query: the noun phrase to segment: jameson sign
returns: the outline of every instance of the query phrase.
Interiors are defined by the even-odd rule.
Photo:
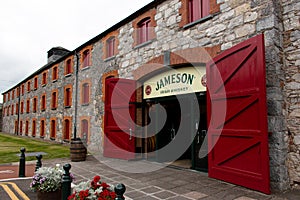
[[[195,92],[206,91],[206,84],[205,67],[184,67],[186,68],[172,69],[157,75],[144,82],[144,99],[168,96],[175,95],[191,93]]]

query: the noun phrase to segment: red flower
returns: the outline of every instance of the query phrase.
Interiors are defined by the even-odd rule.
[[[100,181],[100,175],[99,177],[98,175],[94,177],[93,181],[97,183]]]
[[[104,188],[102,189],[106,189],[110,187],[107,183],[103,182],[103,184],[102,182],[100,186]]]

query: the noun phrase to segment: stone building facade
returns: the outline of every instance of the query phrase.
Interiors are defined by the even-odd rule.
[[[300,64],[300,3],[296,0],[209,0],[209,12],[203,17],[194,21],[189,21],[189,0],[155,0],[109,29],[72,51],[66,51],[52,59],[43,67],[12,88],[3,93],[4,97],[3,128],[4,132],[27,135],[31,137],[42,137],[68,143],[74,135],[75,127],[77,136],[86,138],[89,150],[101,153],[103,145],[105,98],[105,79],[113,77],[139,80],[159,69],[166,63],[170,65],[178,65],[187,60],[191,62],[208,62],[207,58],[197,58],[190,56],[200,48],[205,50],[211,58],[241,42],[259,34],[264,34],[265,40],[265,47],[268,117],[269,144],[271,185],[273,190],[286,190],[300,183],[300,111],[299,102],[300,76],[299,72]],[[149,22],[147,26],[148,34],[146,41],[140,42],[138,38],[143,22]],[[40,109],[43,94],[46,98],[45,110]],[[68,87],[71,91],[71,100],[66,100],[66,94]],[[37,109],[33,112],[33,100],[37,98]],[[67,66],[71,64],[72,70],[66,74]],[[53,96],[57,95],[56,100],[57,104],[53,106]],[[77,115],[75,115],[75,105],[77,105]],[[43,85],[43,76],[47,79]],[[38,85],[34,86],[36,77]],[[66,101],[70,101],[70,105],[66,105]]]

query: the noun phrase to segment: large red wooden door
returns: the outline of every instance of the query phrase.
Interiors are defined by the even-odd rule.
[[[134,104],[136,97],[135,91],[136,87],[135,81],[131,80],[114,78],[106,79],[105,92],[105,108],[104,131],[104,142],[103,155],[107,157],[123,159],[133,159],[135,156],[135,139],[134,135],[135,129],[135,104]]]
[[[209,128],[208,133],[209,157],[209,176],[213,178],[219,179],[256,190],[269,194],[270,190],[268,138],[266,95],[266,80],[264,50],[264,40],[263,35],[258,35],[233,47],[217,56],[213,61],[207,64],[207,71],[208,99],[207,103],[208,107],[208,124]]]

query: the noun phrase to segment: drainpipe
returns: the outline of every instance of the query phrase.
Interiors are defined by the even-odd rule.
[[[72,139],[77,140],[77,110],[78,94],[78,75],[79,61],[79,57],[76,51],[75,50],[76,62],[75,78],[76,79],[75,82],[75,111],[74,116],[75,114],[74,127],[74,138]]]

